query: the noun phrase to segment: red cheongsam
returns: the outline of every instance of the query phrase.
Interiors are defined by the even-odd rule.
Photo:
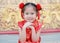
[[[27,43],[40,43],[41,39],[41,36],[37,42],[33,42],[31,38],[31,31],[32,33],[31,29],[27,29],[26,27],[26,42],[23,43],[29,42]],[[40,23],[36,20],[33,22],[36,33],[42,26],[42,23]],[[21,29],[22,27],[26,22],[25,19],[24,21],[18,22],[18,25]],[[19,43],[21,43],[19,39],[18,42]]]

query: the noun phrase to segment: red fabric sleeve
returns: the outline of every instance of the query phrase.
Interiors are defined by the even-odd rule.
[[[39,23],[37,27],[36,26],[36,30],[37,32],[40,28],[41,30],[42,24],[43,23]]]
[[[21,29],[23,25],[22,22],[18,22],[18,25]]]
[[[41,28],[43,24],[41,23],[39,23],[39,30]]]

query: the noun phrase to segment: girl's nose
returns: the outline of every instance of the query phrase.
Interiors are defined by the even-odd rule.
[[[32,17],[29,13],[28,17],[31,18]]]

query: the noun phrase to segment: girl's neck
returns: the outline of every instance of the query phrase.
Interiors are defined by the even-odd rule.
[[[33,23],[37,22],[36,18],[32,23]],[[28,22],[26,20],[23,21]]]

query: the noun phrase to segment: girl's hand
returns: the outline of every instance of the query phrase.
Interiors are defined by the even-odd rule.
[[[31,28],[31,30],[34,30],[34,26],[30,25],[29,28]]]
[[[30,22],[26,22],[23,27],[24,28],[30,28],[28,27],[34,24]]]

